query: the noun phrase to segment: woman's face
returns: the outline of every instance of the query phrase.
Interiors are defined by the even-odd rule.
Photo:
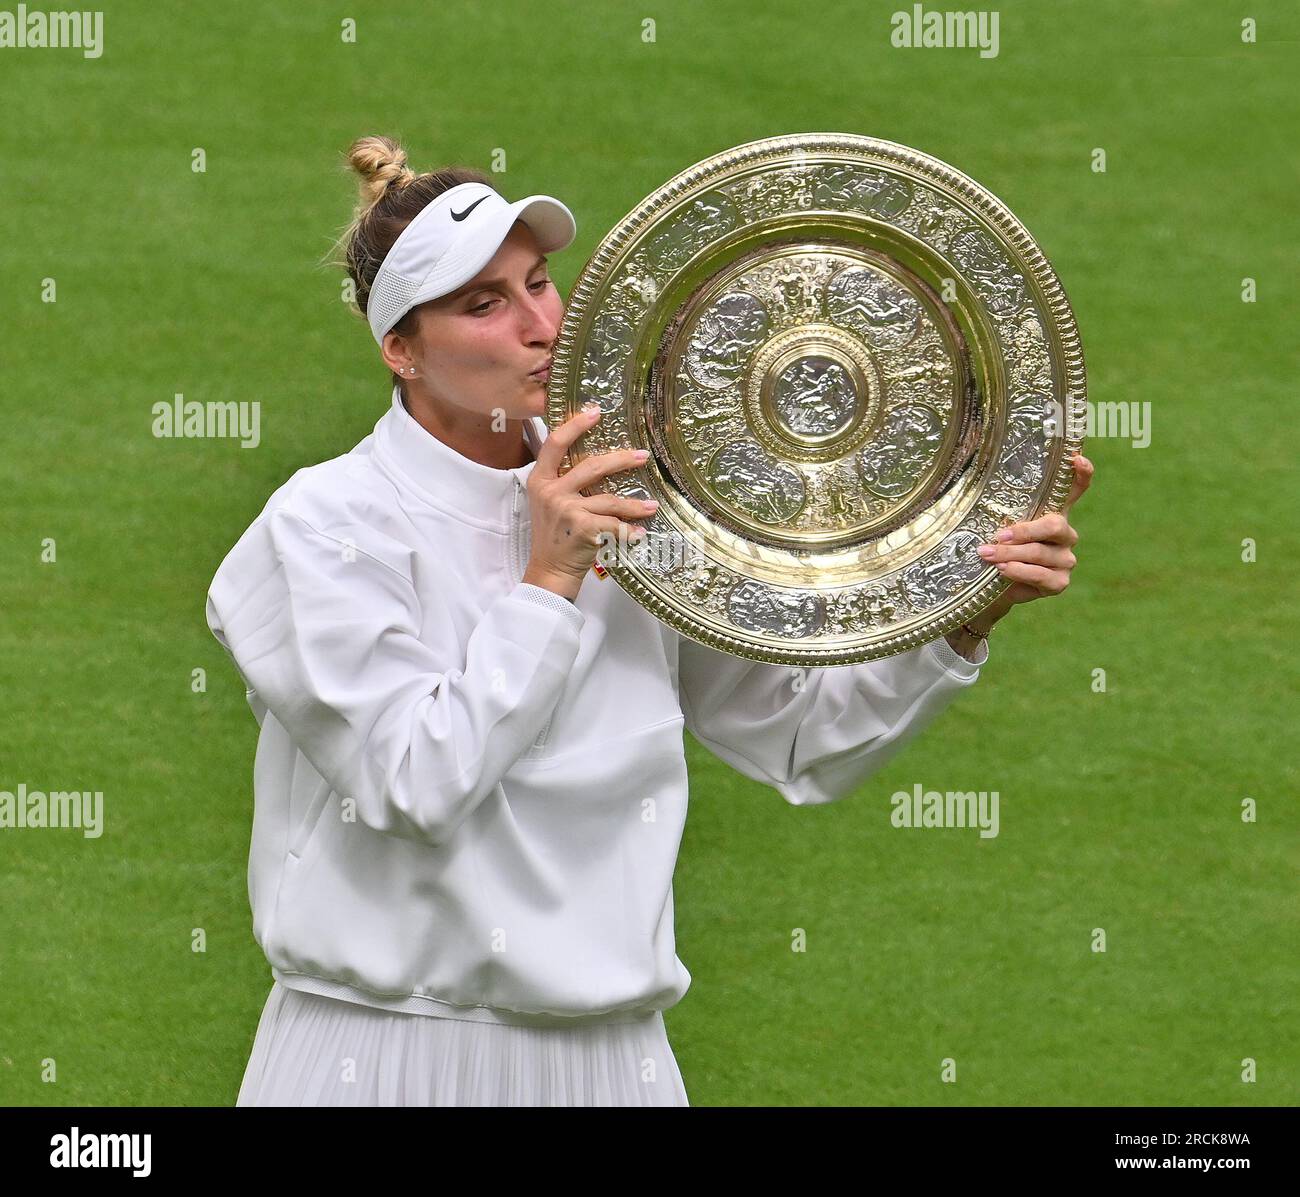
[[[495,255],[473,280],[451,294],[428,302],[418,308],[418,342],[404,348],[417,373],[403,383],[412,398],[426,395],[436,403],[453,405],[481,415],[518,419],[545,414],[547,373],[533,373],[549,363],[565,309],[531,228],[517,221]],[[407,359],[396,337],[390,365],[398,367]]]

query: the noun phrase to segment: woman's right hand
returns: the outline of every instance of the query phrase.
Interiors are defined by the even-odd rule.
[[[540,449],[527,483],[532,527],[532,546],[523,581],[548,589],[573,601],[605,540],[603,533],[618,542],[622,528],[632,544],[645,535],[644,529],[624,521],[648,518],[658,505],[605,493],[587,497],[579,492],[604,476],[643,465],[648,451],[625,450],[588,457],[561,476],[559,472],[564,456],[576,440],[596,424],[601,409],[593,405],[552,430]]]

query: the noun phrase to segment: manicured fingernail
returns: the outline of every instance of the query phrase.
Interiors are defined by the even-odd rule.
[[[978,546],[977,551],[981,557],[987,559],[992,557],[996,553],[996,548],[992,545],[983,544]]]
[[[588,403],[583,406],[583,413],[589,418],[593,418],[599,415],[601,410],[598,404],[592,403]]]
[[[1004,528],[999,530],[996,536],[996,540],[1000,542],[1005,542],[1011,540],[1013,535],[1011,528]]]
[[[634,452],[634,456],[635,460],[643,462],[643,461],[647,460],[650,455],[649,449],[641,449]]]
[[[648,510],[656,510],[659,505],[659,501],[655,500],[643,500],[643,506]]]

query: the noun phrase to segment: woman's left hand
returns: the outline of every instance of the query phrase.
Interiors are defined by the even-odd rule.
[[[1077,563],[1074,549],[1080,537],[1067,519],[1074,504],[1090,485],[1094,471],[1094,465],[1079,453],[1073,459],[1074,479],[1061,513],[1051,513],[1034,520],[1009,525],[1001,530],[992,544],[978,546],[979,555],[1003,574],[1015,583],[977,618],[979,622],[990,626],[1014,605],[1063,593],[1069,585],[1071,572]]]

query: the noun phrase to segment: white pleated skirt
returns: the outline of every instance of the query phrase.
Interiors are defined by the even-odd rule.
[[[553,1028],[517,1026],[390,1011],[289,988],[275,981],[262,1013],[236,1106],[688,1106],[686,1091],[659,1011],[637,1021]]]

